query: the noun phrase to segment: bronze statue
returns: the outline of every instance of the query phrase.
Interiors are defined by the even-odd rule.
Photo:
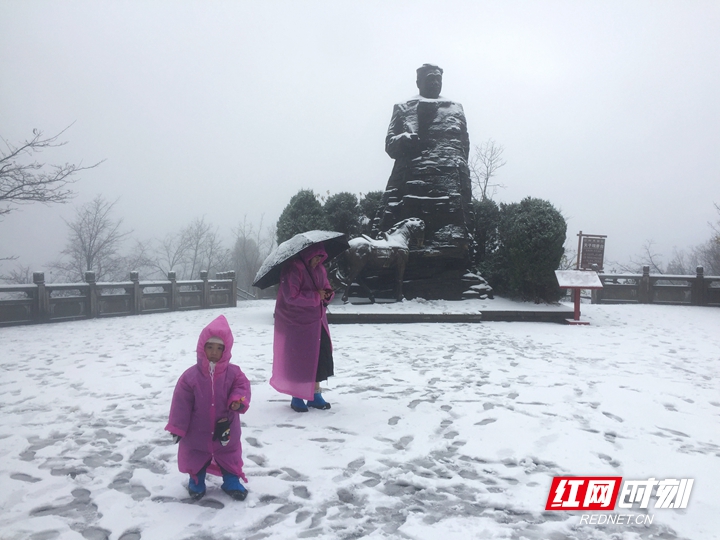
[[[395,163],[383,197],[382,210],[375,223],[376,232],[387,230],[403,219],[414,217],[422,219],[426,224],[425,238],[428,246],[445,247],[446,257],[469,259],[473,228],[471,184],[468,165],[469,143],[466,121],[462,105],[441,96],[443,69],[431,64],[425,64],[417,70],[417,86],[420,94],[407,101],[395,104],[386,139],[386,151]]]
[[[379,236],[404,220],[416,217],[424,222],[424,245],[410,247],[401,289],[407,298],[421,297],[428,299],[456,299],[478,297],[491,294],[491,289],[482,277],[473,272],[472,263],[474,221],[470,173],[468,165],[469,141],[466,121],[462,105],[441,96],[443,70],[436,65],[426,64],[417,69],[417,84],[419,95],[395,105],[385,143],[386,152],[395,162],[382,199],[381,207],[373,222],[373,233]],[[366,270],[362,276],[374,285],[376,291],[387,291],[393,287],[392,276],[376,270],[374,275]]]
[[[415,247],[422,247],[423,241],[424,225],[423,221],[417,218],[409,218],[398,223],[387,232],[380,233],[378,240],[363,236],[349,240],[350,248],[339,256],[345,276],[337,275],[338,279],[342,282],[345,290],[342,298],[343,302],[347,302],[351,286],[354,282],[358,284],[371,301],[375,303],[375,295],[362,276],[362,271],[378,273],[384,269],[394,269],[395,283],[395,299],[400,302],[403,298],[403,279],[407,262],[409,257],[409,249]]]

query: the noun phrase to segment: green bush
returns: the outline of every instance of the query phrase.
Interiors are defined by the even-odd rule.
[[[330,231],[331,230],[344,233],[350,238],[357,236],[359,234],[361,221],[361,210],[359,205],[357,196],[348,192],[342,192],[328,197],[323,207]]]
[[[481,200],[473,199],[474,223],[474,230],[473,232],[476,245],[474,255],[474,261],[476,265],[480,267],[486,263],[496,251],[498,247],[498,229],[500,218],[500,210],[497,204],[493,201],[489,199]]]
[[[283,211],[277,222],[277,240],[278,244],[283,242],[291,238],[296,234],[316,229],[325,230],[329,228],[323,208],[321,204],[312,190],[301,189],[297,194],[293,196],[288,204]]]
[[[498,239],[498,248],[481,267],[490,283],[499,294],[537,302],[555,302],[560,299],[561,293],[554,274],[564,253],[563,247],[566,236],[566,222],[562,215],[548,201],[527,197],[519,203],[501,204],[497,231]]]

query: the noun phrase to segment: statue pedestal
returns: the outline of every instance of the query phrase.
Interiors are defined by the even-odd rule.
[[[467,247],[446,245],[448,246],[434,246],[411,250],[403,281],[403,292],[406,299],[422,298],[428,300],[458,300],[476,298],[482,299],[493,298],[492,289],[482,277],[467,270],[469,263]],[[395,299],[395,282],[396,276],[394,268],[388,268],[364,279],[377,298]],[[350,294],[364,296],[357,287],[353,287]]]

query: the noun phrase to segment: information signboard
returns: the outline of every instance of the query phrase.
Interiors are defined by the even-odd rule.
[[[605,235],[591,235],[583,234],[581,230],[578,234],[578,248],[577,255],[576,270],[595,270],[599,272],[603,272],[604,259]]]
[[[584,235],[582,238],[582,244],[580,265],[580,269],[583,270],[597,269],[599,271],[603,270],[604,259],[605,237],[595,236],[588,236]]]

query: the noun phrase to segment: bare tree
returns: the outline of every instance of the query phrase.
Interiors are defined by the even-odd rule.
[[[563,256],[562,256],[557,269],[560,270],[575,270],[577,263],[577,249],[572,249],[568,247],[565,247]]]
[[[191,279],[196,279],[199,275],[200,270],[203,270],[202,266],[206,248],[207,236],[211,233],[212,227],[210,224],[205,222],[205,217],[195,219],[190,225],[183,230],[183,234],[186,238],[187,246],[187,262],[186,269],[187,273],[185,277]]]
[[[17,145],[11,143],[0,137],[5,148],[0,148],[0,217],[15,210],[18,205],[36,202],[49,203],[64,203],[76,195],[68,186],[76,181],[75,174],[81,171],[94,168],[102,162],[86,167],[68,163],[61,165],[50,165],[38,161],[35,156],[45,150],[63,146],[67,142],[59,142],[59,138],[70,126],[54,136],[45,137],[42,131],[33,130],[33,137]]]
[[[507,163],[502,157],[504,151],[504,147],[498,144],[492,139],[488,139],[487,141],[475,146],[475,151],[473,156],[468,165],[470,170],[471,181],[476,193],[478,194],[477,198],[482,201],[492,198],[498,188],[506,187],[498,183],[491,183],[491,179],[495,176],[498,170]]]
[[[662,268],[662,255],[655,252],[655,242],[652,240],[647,240],[644,242],[641,255],[633,256],[628,263],[621,263],[608,261],[613,267],[613,272],[617,271],[631,273],[641,273],[644,266],[649,266],[651,273],[661,274],[665,273]]]
[[[159,242],[151,261],[151,265],[163,275],[172,270],[176,272],[178,279],[198,279],[201,270],[208,270],[211,274],[229,269],[232,265],[230,250],[223,246],[218,230],[213,228],[212,224],[206,222],[204,217],[196,219],[177,233],[169,234]]]
[[[31,271],[29,266],[17,265],[15,269],[10,270],[7,274],[0,275],[0,281],[9,284],[29,284],[33,283],[33,272]]]
[[[716,203],[714,205],[719,215],[719,217],[715,224],[709,223],[713,233],[712,237],[705,243],[695,248],[695,253],[699,262],[704,268],[706,275],[720,275],[720,205]]]
[[[667,265],[666,270],[667,274],[682,275],[688,275],[695,272],[695,269],[698,263],[695,248],[689,254],[684,250],[680,250],[674,249],[672,258]]]
[[[237,284],[239,288],[249,292],[255,277],[262,263],[274,246],[275,231],[269,229],[263,235],[263,217],[261,217],[259,228],[255,230],[252,224],[248,222],[246,215],[235,231],[235,242],[232,252],[232,266],[236,273]]]
[[[139,272],[141,279],[152,279],[156,277],[167,277],[159,272],[155,265],[152,254],[154,251],[150,242],[144,242],[135,240],[133,246],[127,254],[118,259],[118,266],[122,268],[125,273],[129,273],[131,271],[135,271]],[[121,274],[118,278],[123,279]]]
[[[122,259],[119,254],[119,249],[123,240],[130,232],[121,232],[122,219],[115,219],[110,215],[117,201],[109,202],[99,195],[90,202],[78,208],[74,219],[66,223],[70,231],[66,247],[61,253],[66,258],[52,265],[64,278],[72,281],[84,279],[84,271],[94,271],[98,281],[122,277],[127,270],[122,264]]]
[[[164,239],[159,242],[159,246],[153,259],[152,264],[159,272],[166,276],[169,271],[176,271],[180,279],[184,279],[184,269],[189,247],[189,240],[184,230],[174,234],[168,234]]]
[[[714,234],[711,240],[716,243],[720,244],[720,204],[714,202],[714,205],[719,215],[718,219],[715,224],[709,223],[710,226],[714,233]]]
[[[231,258],[230,251],[222,245],[222,243],[217,230],[207,232],[205,239],[202,253],[203,257],[203,269],[208,271],[211,276],[219,271],[223,271],[229,268],[231,263]]]

